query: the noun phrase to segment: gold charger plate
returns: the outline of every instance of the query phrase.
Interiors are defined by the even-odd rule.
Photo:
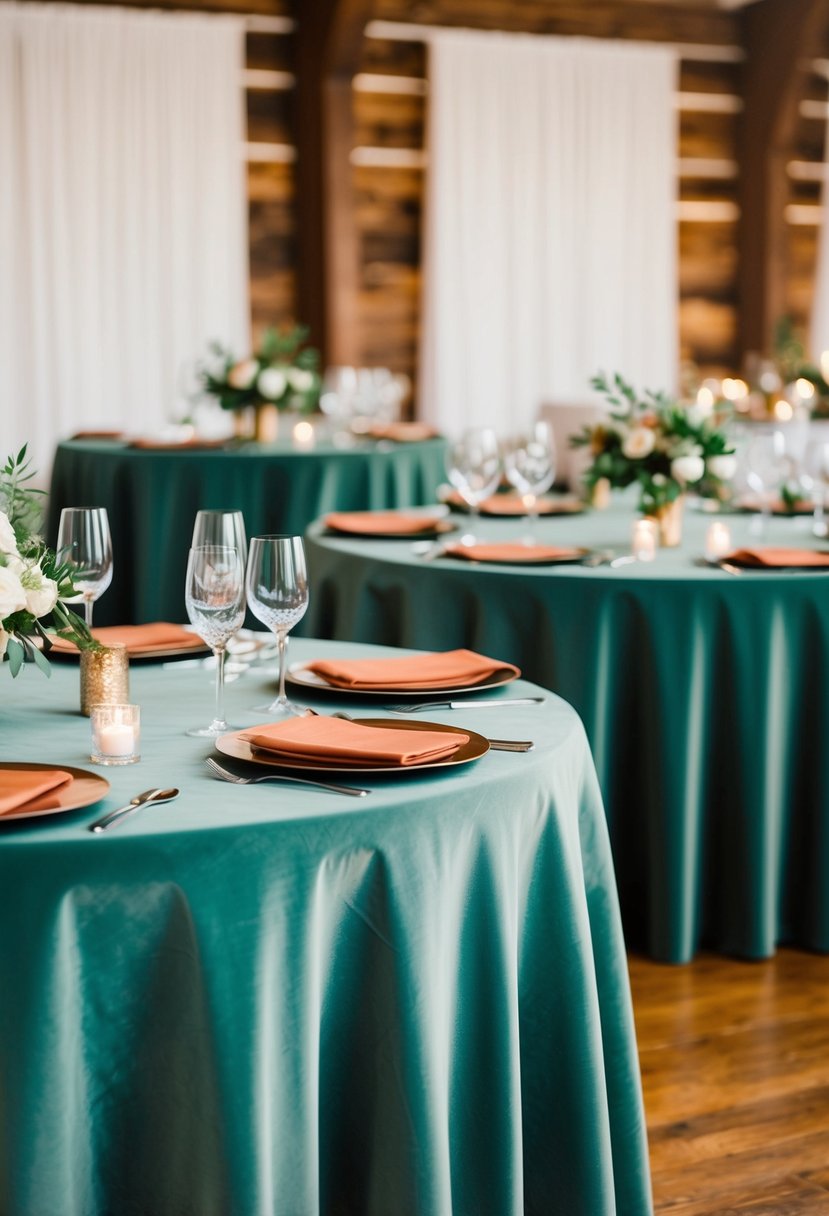
[[[322,677],[308,669],[308,663],[298,663],[291,666],[286,674],[286,683],[312,691],[330,693],[340,696],[363,696],[388,698],[389,695],[403,695],[433,700],[437,697],[481,692],[500,687],[519,678],[519,673],[515,672],[494,673],[483,680],[473,684],[437,686],[426,688],[402,684],[389,684],[371,689],[343,688],[329,683]]]
[[[340,537],[354,539],[379,539],[393,541],[405,541],[412,542],[424,540],[432,540],[457,530],[456,525],[447,520],[440,520],[433,527],[412,532],[398,532],[359,530],[350,530],[326,525],[324,535],[331,537]]]
[[[60,813],[92,805],[105,797],[111,787],[109,781],[101,775],[67,765],[57,764],[0,762],[0,771],[25,771],[58,770],[72,774],[73,780],[68,786],[42,795],[19,808],[0,815],[0,825],[6,822]]]
[[[215,743],[216,749],[224,755],[268,767],[318,773],[361,774],[403,774],[458,766],[478,759],[489,751],[490,745],[486,738],[468,729],[421,721],[357,718],[354,722],[372,727],[469,735],[469,741],[463,745],[449,758],[423,764],[407,765],[339,765],[335,763],[278,757],[253,747],[239,736],[255,728],[251,727],[219,737]]]
[[[447,550],[442,556],[474,566],[479,565],[489,565],[513,567],[528,567],[570,565],[579,565],[593,552],[588,548],[573,548],[572,552],[558,556],[533,556],[505,558],[485,558],[477,556],[461,555]]]

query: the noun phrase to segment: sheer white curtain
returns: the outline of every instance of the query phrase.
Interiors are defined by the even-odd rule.
[[[242,149],[245,128],[243,104],[244,28],[239,19],[65,5],[0,3],[0,413],[1,457],[28,438],[42,468],[49,460],[55,439],[81,427],[106,426],[148,430],[169,420],[184,362],[202,353],[208,340],[219,337],[243,349],[249,342],[246,195]]]
[[[440,32],[431,43],[420,400],[422,416],[450,431],[480,420],[504,429],[534,417],[542,401],[589,401],[589,379],[597,370],[620,371],[643,387],[673,389],[677,376],[677,343],[675,55],[664,48],[575,39],[464,32]]]

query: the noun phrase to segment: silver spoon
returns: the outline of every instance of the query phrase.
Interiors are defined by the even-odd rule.
[[[170,801],[178,797],[180,791],[176,788],[163,789],[153,788],[135,797],[126,805],[111,812],[89,825],[89,831],[98,834],[118,824],[144,806],[154,803],[161,803]]]

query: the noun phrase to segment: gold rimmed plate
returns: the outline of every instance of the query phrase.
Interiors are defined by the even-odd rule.
[[[360,529],[350,530],[343,528],[326,525],[323,535],[333,538],[338,537],[350,539],[376,539],[392,541],[406,541],[411,542],[425,540],[433,540],[457,530],[457,526],[448,520],[440,519],[432,526],[416,531],[399,532],[395,531]]]
[[[537,555],[530,552],[525,556],[517,554],[512,557],[496,558],[454,553],[449,548],[442,556],[474,566],[481,565],[488,565],[521,568],[530,567],[571,565],[582,565],[592,552],[590,548],[574,548],[570,551],[557,555]]]
[[[389,695],[403,695],[414,698],[419,697],[429,701],[439,697],[481,692],[500,687],[520,677],[517,671],[501,671],[473,684],[448,685],[444,686],[416,687],[402,683],[393,683],[370,689],[340,687],[327,682],[323,677],[308,669],[309,663],[296,663],[291,666],[286,676],[286,683],[306,690],[333,694],[339,697],[360,696],[388,698]]]
[[[0,824],[42,816],[52,815],[93,805],[105,797],[110,789],[110,782],[101,775],[64,764],[59,764],[0,762],[0,775],[4,771],[62,771],[70,774],[73,779],[71,783],[59,789],[46,793],[16,809],[0,815]]]
[[[356,718],[355,722],[362,725],[384,729],[423,730],[442,733],[467,735],[469,740],[450,757],[428,763],[409,765],[340,764],[333,762],[277,756],[262,749],[255,748],[240,736],[255,728],[230,733],[216,739],[215,748],[224,755],[268,767],[295,771],[348,774],[376,774],[380,775],[416,773],[459,766],[479,759],[489,751],[490,745],[486,738],[468,729],[415,720]]]

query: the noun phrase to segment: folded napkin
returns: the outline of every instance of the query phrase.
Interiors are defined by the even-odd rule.
[[[372,727],[342,719],[318,715],[257,727],[238,736],[272,756],[303,760],[324,765],[375,767],[420,765],[448,758],[470,739],[468,735],[442,732]]]
[[[71,437],[74,440],[116,440],[125,438],[125,433],[121,430],[88,429],[75,432]]]
[[[483,500],[479,505],[479,509],[482,514],[506,517],[527,515],[527,509],[521,496],[517,494],[494,494]],[[542,498],[538,499],[535,509],[536,513],[541,515],[554,514],[569,514],[580,513],[584,508],[584,504],[575,498]],[[451,491],[443,501],[455,508],[469,511],[469,506],[457,491]]]
[[[444,551],[445,555],[472,561],[495,563],[520,564],[530,564],[575,559],[581,556],[584,551],[576,548],[515,543],[467,544],[448,545]]]
[[[0,770],[0,815],[22,808],[39,797],[68,785],[73,779],[70,773],[60,770],[18,770]]]
[[[138,437],[130,440],[129,445],[133,449],[167,451],[190,450],[206,450],[222,448],[228,443],[227,438],[217,439],[201,439],[196,437],[183,440],[176,440],[148,437]]]
[[[511,664],[498,661],[465,649],[453,651],[421,654],[394,658],[348,660],[319,660],[309,664],[307,669],[321,676],[332,686],[356,690],[387,689],[438,689],[477,684],[497,673],[520,675],[519,669]]]
[[[797,567],[823,569],[829,569],[829,552],[805,549],[764,547],[753,549],[743,548],[730,553],[720,560],[738,565],[760,568],[790,568]]]
[[[413,421],[403,421],[405,422],[381,423],[374,423],[369,427],[368,434],[372,437],[379,440],[389,440],[397,442],[417,442],[436,437],[438,433],[434,428],[425,423]]]
[[[206,645],[200,636],[177,625],[165,622],[156,622],[139,625],[131,625],[94,628],[92,632],[95,639],[105,646],[124,644],[131,655],[139,655],[145,652],[166,649],[190,648],[199,649]],[[60,638],[53,638],[53,646],[56,651],[63,653],[74,653],[77,649],[74,643]]]
[[[391,511],[367,511],[365,512],[334,512],[325,516],[324,523],[330,530],[358,534],[398,536],[416,535],[423,532],[433,532],[442,521],[442,516],[437,516],[408,514]]]

